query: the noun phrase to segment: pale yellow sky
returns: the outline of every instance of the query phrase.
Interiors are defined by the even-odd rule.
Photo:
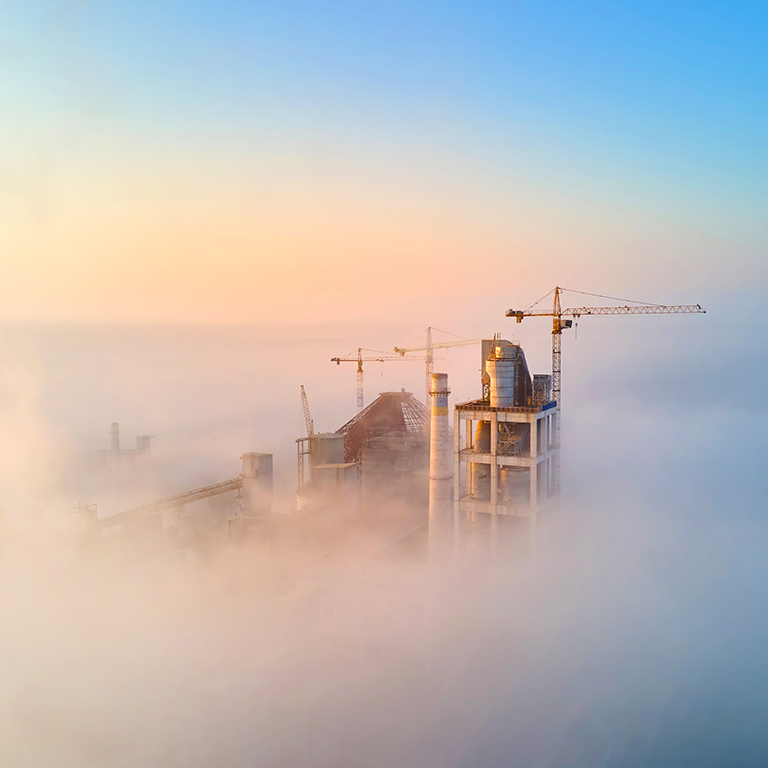
[[[622,205],[592,200],[477,168],[439,178],[433,167],[366,174],[359,168],[323,178],[300,172],[284,175],[286,164],[274,162],[255,178],[213,172],[214,162],[209,158],[196,164],[114,165],[104,169],[62,168],[24,192],[5,185],[0,223],[3,252],[1,262],[7,294],[0,308],[0,320],[57,322],[286,323],[369,321],[393,314],[425,325],[497,299],[501,304],[533,300],[556,284],[656,301],[698,300],[689,290],[704,290],[713,279],[729,279],[722,254],[735,247],[657,211],[628,211]]]

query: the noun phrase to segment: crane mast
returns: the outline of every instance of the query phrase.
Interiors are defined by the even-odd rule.
[[[334,362],[338,365],[343,362],[357,362],[356,383],[356,399],[358,412],[364,408],[364,386],[363,362],[384,362],[407,361],[413,361],[415,358],[408,358],[400,356],[382,354],[374,356],[363,356],[364,348],[358,348],[356,357],[332,357],[330,362]],[[377,352],[375,350],[364,350],[369,351]]]
[[[301,398],[307,436],[309,438],[313,437],[314,433],[314,428],[313,421],[311,417],[307,398],[304,386],[301,384]]]
[[[560,489],[560,445],[561,423],[561,378],[562,366],[561,341],[562,331],[572,327],[574,319],[578,320],[582,315],[676,314],[703,313],[707,312],[699,304],[691,305],[671,305],[643,304],[639,302],[630,302],[622,306],[576,307],[561,309],[561,295],[565,289],[555,286],[552,311],[527,309],[523,310],[508,309],[506,313],[506,317],[514,317],[519,324],[525,317],[552,317],[552,398],[556,403],[557,412],[556,423],[556,442],[557,448],[556,489]],[[613,297],[602,296],[579,291],[572,292],[612,299]],[[628,301],[624,299],[613,299],[617,301]]]
[[[361,349],[358,349],[356,380],[356,404],[358,411],[363,409],[364,405],[363,372],[363,360],[361,352]]]
[[[556,287],[554,293],[553,318],[552,341],[552,396],[557,404],[558,412],[560,407],[561,367],[561,337],[563,326],[561,317],[560,294],[560,289]],[[559,439],[560,420],[558,413],[557,424],[557,434]],[[572,323],[568,321],[568,328]],[[522,322],[519,318],[518,322]]]
[[[306,431],[306,438],[297,438],[298,483],[297,490],[300,495],[303,493],[305,484],[304,457],[309,456],[311,439],[314,435],[314,426],[309,407],[304,385],[300,385],[301,399]]]
[[[481,343],[482,339],[460,339],[456,341],[452,341],[433,343],[432,334],[433,327],[426,328],[426,342],[424,346],[412,347],[394,347],[394,351],[402,357],[407,353],[412,352],[425,352],[426,382],[426,386],[425,403],[429,410],[428,432],[430,431],[429,426],[431,419],[430,394],[432,383],[432,375],[434,372],[434,350],[468,345],[477,343]]]
[[[434,350],[432,336],[432,328],[428,327],[426,331],[426,354],[425,358],[426,370],[426,387],[425,404],[428,410],[428,434],[431,434],[431,408],[429,392],[431,391],[432,379],[432,375],[434,372]],[[399,351],[395,347],[395,352]]]

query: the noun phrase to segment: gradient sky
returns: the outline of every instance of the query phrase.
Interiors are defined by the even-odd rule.
[[[367,321],[394,315],[439,325],[457,308],[493,307],[494,314],[524,296],[533,300],[555,284],[664,302],[705,301],[747,285],[765,287],[768,235],[768,5],[756,2],[290,2],[25,2],[0,4],[0,262],[4,279],[0,321],[258,322]]]
[[[768,342],[763,318],[768,277],[768,2],[677,0],[474,2],[281,2],[192,0],[0,0],[0,533],[6,537],[0,597],[0,658],[13,661],[0,689],[0,749],[51,764],[164,764],[176,745],[189,764],[254,758],[285,727],[287,745],[307,745],[309,703],[320,700],[327,738],[347,756],[417,755],[409,738],[438,750],[467,710],[495,707],[462,765],[526,764],[526,749],[561,733],[559,765],[571,766],[586,738],[616,746],[611,765],[768,765],[763,713],[768,709],[765,530]],[[355,413],[355,368],[329,362],[359,345],[382,348],[408,343],[428,325],[478,338],[499,331],[523,344],[532,373],[551,370],[547,322],[504,320],[506,307],[527,305],[556,285],[656,302],[702,302],[705,316],[586,319],[563,342],[563,511],[541,572],[490,602],[493,622],[462,610],[452,578],[448,615],[479,642],[449,647],[455,676],[407,651],[384,665],[376,649],[388,645],[388,632],[353,648],[332,639],[334,655],[318,656],[315,632],[296,638],[261,620],[262,590],[246,591],[237,558],[227,562],[222,587],[185,557],[165,590],[154,568],[110,568],[102,583],[90,565],[70,579],[63,568],[62,512],[78,502],[98,502],[101,515],[130,505],[67,470],[72,448],[108,446],[110,422],[119,421],[126,446],[140,434],[153,434],[154,498],[232,477],[245,450],[273,452],[277,490],[294,494],[296,437],[304,432],[298,385],[306,385],[317,430],[336,429]],[[438,353],[456,402],[479,396],[479,349],[470,346]],[[424,397],[424,366],[366,363],[365,398],[403,386]],[[197,620],[178,590],[188,583],[207,605]],[[515,648],[511,678],[495,662],[502,648]],[[280,654],[256,656],[262,634],[281,645]],[[423,679],[413,665],[425,666],[437,693],[425,700]],[[260,575],[265,561],[246,555]]]

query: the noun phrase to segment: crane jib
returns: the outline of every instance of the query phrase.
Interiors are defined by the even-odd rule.
[[[544,310],[538,311],[523,311],[511,309],[506,312],[506,317],[515,317],[519,323],[524,317],[549,317],[564,316],[579,317],[585,315],[657,314],[707,313],[700,305],[642,305],[640,306],[593,307],[565,308],[558,313]]]

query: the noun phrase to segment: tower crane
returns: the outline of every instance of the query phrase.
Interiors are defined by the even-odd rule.
[[[338,366],[341,362],[357,362],[357,406],[358,410],[362,410],[364,404],[363,371],[363,362],[393,362],[414,361],[418,358],[410,358],[379,353],[378,350],[369,350],[362,348],[358,348],[356,357],[335,357],[331,358],[331,362],[335,362]],[[363,356],[363,351],[377,353],[376,356]]]
[[[425,352],[426,374],[426,396],[425,403],[429,410],[431,420],[430,396],[429,394],[432,384],[432,375],[434,371],[434,349],[441,349],[469,345],[477,343],[481,343],[482,339],[459,339],[455,341],[450,341],[433,343],[432,336],[432,330],[440,330],[428,327],[426,331],[426,341],[425,346],[412,347],[394,347],[394,351],[401,356],[411,352]]]
[[[553,322],[552,329],[552,400],[556,402],[557,413],[556,424],[557,466],[556,477],[556,487],[559,491],[560,479],[560,463],[561,399],[561,335],[563,330],[572,327],[574,318],[577,322],[582,315],[621,315],[706,313],[700,305],[671,305],[645,304],[630,300],[555,287],[552,311],[532,309],[550,294],[547,294],[525,310],[508,309],[506,313],[506,317],[514,317],[519,324],[526,317],[551,317]],[[565,290],[583,295],[618,301],[628,302],[624,306],[579,307],[562,309],[560,297]]]
[[[304,385],[300,385],[301,399],[306,431],[306,437],[297,439],[298,483],[297,491],[300,496],[303,493],[305,484],[304,457],[310,455],[310,449],[311,439],[314,435],[314,427],[309,408],[307,396],[305,390]]]
[[[313,421],[311,417],[307,398],[304,386],[301,384],[301,399],[307,435],[308,439],[314,436],[314,428]]]

